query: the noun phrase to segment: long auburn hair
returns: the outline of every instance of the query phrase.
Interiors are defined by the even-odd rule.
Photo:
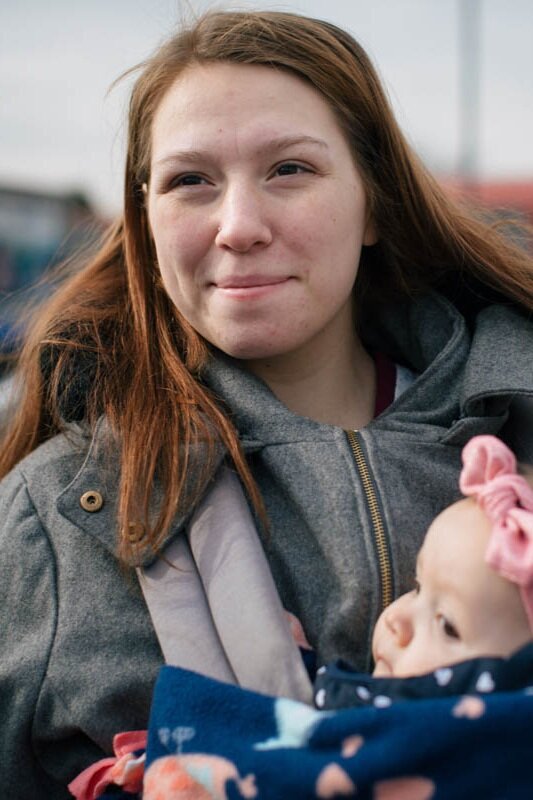
[[[533,259],[522,249],[450,200],[412,152],[395,120],[377,74],[364,50],[349,34],[330,23],[289,13],[252,11],[246,12],[208,12],[167,41],[145,63],[131,93],[123,217],[111,228],[96,255],[72,275],[36,315],[20,357],[22,399],[0,446],[0,477],[6,474],[20,459],[65,427],[62,403],[76,379],[80,358],[90,356],[91,374],[82,414],[92,427],[104,413],[120,441],[121,453],[118,511],[119,552],[128,561],[139,545],[131,542],[127,532],[131,521],[143,521],[148,532],[143,542],[156,551],[186,496],[186,478],[192,452],[202,451],[204,476],[208,476],[220,443],[227,450],[259,515],[264,514],[261,499],[239,445],[238,436],[227,413],[201,382],[201,370],[209,356],[207,344],[174,307],[165,292],[157,270],[144,201],[143,185],[150,182],[151,127],[154,114],[167,90],[188,66],[216,61],[262,65],[291,72],[315,87],[331,106],[350,145],[365,186],[369,209],[379,235],[379,244],[363,249],[356,287],[356,297],[364,295],[367,308],[387,298],[403,299],[429,290],[472,281],[504,296],[528,311],[533,308]],[[157,519],[150,521],[150,501],[156,476],[164,491]]]

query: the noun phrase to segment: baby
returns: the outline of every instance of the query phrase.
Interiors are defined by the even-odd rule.
[[[366,681],[342,662],[321,669],[317,678],[315,697],[318,708],[331,708],[367,703],[377,696],[389,699],[404,699],[438,694],[445,686],[454,693],[495,688],[494,675],[510,669],[523,685],[533,682],[532,646],[521,651],[533,638],[533,489],[526,478],[516,473],[516,458],[500,440],[492,436],[477,436],[464,447],[460,487],[466,497],[443,511],[431,524],[417,559],[415,588],[387,607],[378,619],[373,636],[373,654],[375,665],[372,679]],[[507,658],[519,651],[518,665]],[[424,675],[424,679],[395,681]],[[453,669],[443,669],[466,661]],[[484,675],[485,687],[478,679]]]
[[[358,674],[342,661],[318,669],[315,685],[315,703],[321,710],[367,705],[383,708],[398,700],[523,689],[533,684],[533,489],[524,477],[517,474],[515,457],[501,441],[491,436],[478,436],[464,448],[460,488],[467,497],[446,509],[430,526],[417,560],[415,588],[391,604],[379,617],[373,636],[374,675]],[[68,787],[78,800],[93,800],[112,783],[132,793],[142,789],[147,731],[123,733],[115,738],[116,758],[107,758],[84,770]],[[172,779],[186,797],[211,797],[198,777],[204,770],[204,780],[211,780],[211,770],[218,766],[224,779],[239,780],[246,797],[256,797],[255,785],[249,776],[241,781],[232,763],[218,753],[208,756],[193,752],[180,758],[161,757],[161,772],[148,772],[144,789],[151,797],[166,796],[162,781]],[[198,728],[190,727],[190,717],[183,728],[182,675],[169,674],[169,681],[176,681],[176,695],[167,694],[158,712],[168,721],[167,701],[176,720],[173,734],[196,735],[203,729],[217,728],[217,712],[225,727],[227,708],[237,709],[235,689],[220,684],[221,697],[231,692],[231,700],[215,705],[214,722],[210,722],[211,709]],[[304,726],[317,724],[316,711],[281,698],[282,707],[288,710],[289,750],[304,747],[310,734]],[[273,718],[282,719],[269,705],[265,713],[267,698],[247,692],[241,698],[252,719],[251,729],[256,731],[263,713],[271,726]],[[341,747],[361,747],[362,735],[343,736]],[[322,745],[308,744],[304,755],[313,762],[313,754],[323,760]],[[274,753],[273,741],[285,742],[270,738],[267,746],[254,746],[252,750]],[[470,715],[474,699],[474,716],[479,716],[479,698],[466,698]],[[411,778],[420,790],[420,780],[426,798],[429,780]],[[333,763],[333,776],[349,777]],[[171,736],[171,728],[161,727],[157,735]],[[240,721],[237,740],[249,726]],[[305,636],[292,628],[297,641]],[[327,738],[330,746],[332,733],[330,727]],[[250,758],[247,740],[246,759]]]

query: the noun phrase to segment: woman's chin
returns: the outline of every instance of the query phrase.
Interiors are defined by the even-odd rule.
[[[282,357],[292,351],[292,348],[288,345],[267,339],[263,339],[259,341],[231,340],[226,339],[221,341],[211,341],[215,346],[225,354],[231,357],[244,362],[261,362]]]

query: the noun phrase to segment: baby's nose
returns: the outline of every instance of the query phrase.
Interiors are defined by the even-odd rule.
[[[411,616],[405,606],[400,600],[393,603],[385,612],[385,620],[388,628],[399,647],[404,647],[409,644],[413,636],[413,625]]]

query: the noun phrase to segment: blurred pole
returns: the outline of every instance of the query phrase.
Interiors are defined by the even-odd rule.
[[[480,130],[480,35],[481,0],[458,0],[459,10],[459,162],[458,167],[459,175],[466,188],[474,188],[478,178],[479,134]]]

